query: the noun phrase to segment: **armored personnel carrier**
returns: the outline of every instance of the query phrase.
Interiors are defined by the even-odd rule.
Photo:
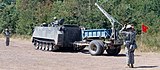
[[[64,19],[60,19],[62,20],[58,20],[49,24],[43,24],[40,26],[35,27],[32,37],[32,42],[34,45],[35,49],[50,51],[55,51],[61,48],[66,48],[77,49],[77,47],[73,45],[73,42],[77,41],[81,41],[82,39],[81,32],[81,28],[79,26],[75,25],[63,25]]]

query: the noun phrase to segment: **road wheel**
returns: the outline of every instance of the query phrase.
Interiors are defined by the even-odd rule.
[[[48,51],[49,49],[49,44],[46,44],[46,46],[45,50]]]
[[[39,43],[37,42],[35,42],[35,50],[38,50],[39,46]]]
[[[57,45],[53,45],[53,47],[52,51],[57,51],[59,48],[59,46]]]
[[[121,49],[121,46],[115,46],[114,50],[113,48],[112,50],[109,46],[108,49],[106,51],[109,55],[114,56],[118,55]]]
[[[46,43],[43,43],[42,47],[42,51],[44,51],[46,47]]]
[[[101,55],[104,50],[103,47],[98,40],[93,40],[92,42],[91,40],[89,47],[89,51],[91,55]]]
[[[34,46],[38,45],[36,43],[38,42],[34,41],[33,44]]]
[[[53,49],[53,44],[49,44],[49,51],[52,51]]]
[[[39,50],[43,49],[42,48],[42,44],[43,43],[39,42]]]

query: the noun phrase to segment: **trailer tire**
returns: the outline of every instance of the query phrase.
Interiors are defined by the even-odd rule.
[[[99,45],[100,44],[102,48],[101,53],[102,55],[104,52],[104,48],[105,50],[104,45],[104,44],[101,40],[97,40],[98,43],[99,41]]]
[[[99,55],[103,54],[101,53],[104,52],[103,46],[101,44],[98,40],[94,40],[90,42],[89,49],[90,54],[94,56]]]
[[[121,46],[117,46],[117,47],[114,48],[116,49],[111,49],[109,48],[105,51],[109,54],[107,55],[116,56],[119,54],[119,53],[121,49]]]

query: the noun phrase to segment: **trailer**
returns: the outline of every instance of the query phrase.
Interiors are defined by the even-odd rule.
[[[103,54],[104,50],[106,50],[106,52],[110,55],[118,55],[119,51],[120,52],[122,44],[123,46],[123,41],[121,37],[120,39],[119,30],[118,31],[115,27],[116,24],[123,25],[121,24],[109,14],[101,7],[96,3],[95,2],[95,6],[97,6],[100,11],[105,15],[110,22],[112,26],[111,29],[96,29],[82,30],[82,41],[80,42],[74,42],[74,45],[79,46],[88,46],[90,54],[93,55],[99,55]]]
[[[106,49],[106,52],[110,55],[118,55],[118,53],[119,53],[121,49],[121,44],[122,46],[123,42],[121,39],[116,39],[118,40],[112,39],[110,38],[112,33],[112,30],[110,29],[90,29],[88,30],[82,30],[82,41],[77,41],[73,43],[75,46],[82,47],[88,46],[89,51],[91,55],[99,55],[103,54],[103,53]],[[117,35],[116,38],[118,35],[117,33]],[[117,30],[116,32],[118,32]]]

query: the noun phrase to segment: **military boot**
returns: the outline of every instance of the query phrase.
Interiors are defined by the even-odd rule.
[[[131,63],[130,68],[134,68],[134,65],[132,64]]]

